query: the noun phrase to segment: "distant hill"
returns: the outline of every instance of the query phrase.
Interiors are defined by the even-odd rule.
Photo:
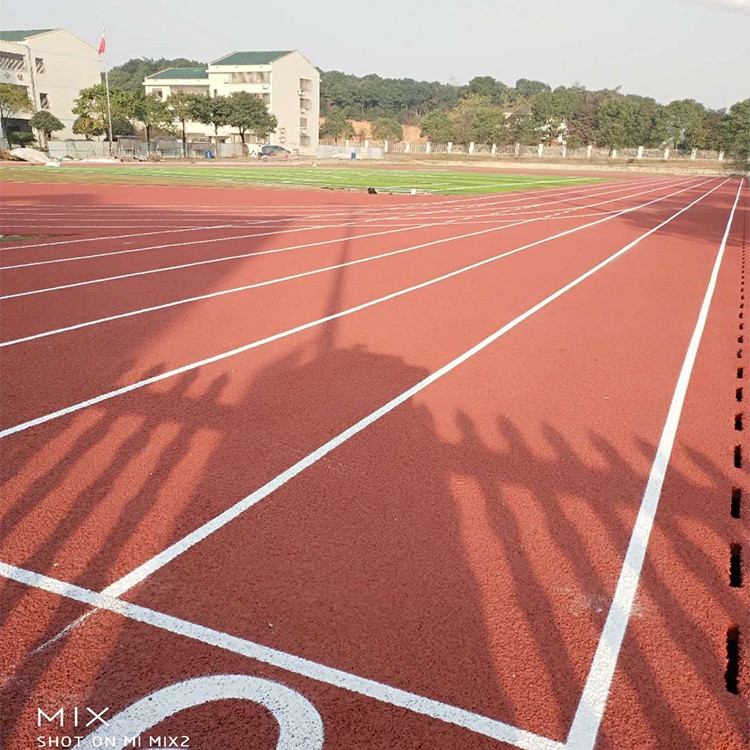
[[[185,58],[169,59],[136,58],[128,61],[122,65],[112,68],[109,73],[110,86],[134,93],[141,93],[143,89],[143,79],[147,76],[170,67],[207,67],[206,63]]]

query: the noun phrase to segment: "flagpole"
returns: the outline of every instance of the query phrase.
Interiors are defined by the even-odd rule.
[[[100,45],[100,49],[103,54],[105,71],[106,98],[107,100],[108,127],[109,135],[109,153],[112,154],[113,133],[112,128],[112,120],[110,94],[107,59],[106,54],[105,29],[104,23],[102,26],[102,39]]]

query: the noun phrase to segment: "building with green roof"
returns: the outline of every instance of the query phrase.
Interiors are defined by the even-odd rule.
[[[234,92],[247,91],[264,101],[270,112],[277,117],[278,127],[268,140],[272,144],[280,145],[295,153],[314,155],[317,151],[318,136],[320,76],[318,70],[297,50],[278,51],[238,51],[232,52],[208,64],[206,68],[187,67],[181,68],[172,67],[144,78],[145,93],[164,99],[177,92],[211,96],[229,96]],[[213,126],[193,122],[188,124],[187,130],[192,137],[215,136]],[[219,138],[224,141],[239,140],[239,135],[228,126],[219,128]],[[258,141],[251,135],[246,135],[246,142]]]
[[[33,112],[14,113],[7,123],[8,131],[30,131],[29,121],[34,111],[48,110],[63,123],[64,129],[54,134],[56,138],[74,138],[72,128],[75,117],[72,113],[72,108],[80,90],[97,84],[101,81],[99,56],[96,48],[64,29],[49,29],[0,30],[0,83],[23,88],[31,101]]]

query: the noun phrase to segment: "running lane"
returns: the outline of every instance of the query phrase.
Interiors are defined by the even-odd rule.
[[[128,624],[115,614],[96,615],[28,661],[16,675],[25,692],[11,704],[16,736],[28,731],[29,706],[57,697],[65,674],[82,661],[86,698],[118,710],[177,679],[219,672],[261,674],[300,690],[320,711],[331,747],[393,747],[408,738],[414,747],[489,747],[487,739],[352,693],[357,680],[331,688],[331,672],[249,648],[250,640],[413,693],[412,713],[450,704],[560,741],[565,738],[598,640],[663,423],[737,185],[726,186],[514,328],[505,336],[276,490],[265,500],[156,572],[125,596],[140,604],[246,640],[223,644],[224,653],[176,637],[177,622],[154,617],[155,626]],[[29,516],[16,519],[9,538],[33,548],[35,528],[46,528],[45,548],[24,563],[97,590],[110,581],[101,569],[133,564],[143,549],[178,538],[215,504],[224,508],[263,482],[258,466],[290,465],[317,442],[437,369],[464,343],[459,331],[471,331],[474,343],[553,290],[544,269],[515,275],[515,287],[526,286],[527,299],[496,288],[502,274],[489,265],[468,288],[432,287],[429,293],[370,310],[355,327],[353,315],[290,348],[267,354],[241,387],[229,377],[162,390],[161,397],[118,412],[123,425],[67,423],[47,461],[65,460],[69,476],[94,467],[103,481],[53,531],[46,523],[65,496],[42,498]],[[686,716],[688,738],[727,738],[740,748],[741,732],[725,728],[726,714],[713,709],[699,736]],[[59,600],[7,584],[9,602],[44,609],[62,605]],[[18,476],[38,489],[56,483],[44,466],[28,464]],[[637,235],[659,223],[651,213],[629,217]],[[233,719],[243,716],[268,741],[261,719],[233,703]],[[41,644],[59,632],[49,616],[33,642]],[[584,252],[575,237],[559,244],[567,260]],[[187,720],[193,735],[207,739],[200,712]],[[119,483],[131,500],[123,505],[105,492]],[[155,447],[168,429],[176,430],[167,455]],[[235,657],[240,646],[275,667]],[[609,256],[622,246],[610,239]]]

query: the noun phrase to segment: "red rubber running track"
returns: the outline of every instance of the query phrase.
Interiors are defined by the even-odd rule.
[[[749,549],[744,427],[744,283],[749,191],[739,178],[641,178],[481,197],[441,198],[222,189],[5,184],[1,231],[37,236],[0,247],[2,323],[0,590],[3,748],[142,746],[239,749],[300,748],[742,748],[748,746],[748,595],[743,575]]]

